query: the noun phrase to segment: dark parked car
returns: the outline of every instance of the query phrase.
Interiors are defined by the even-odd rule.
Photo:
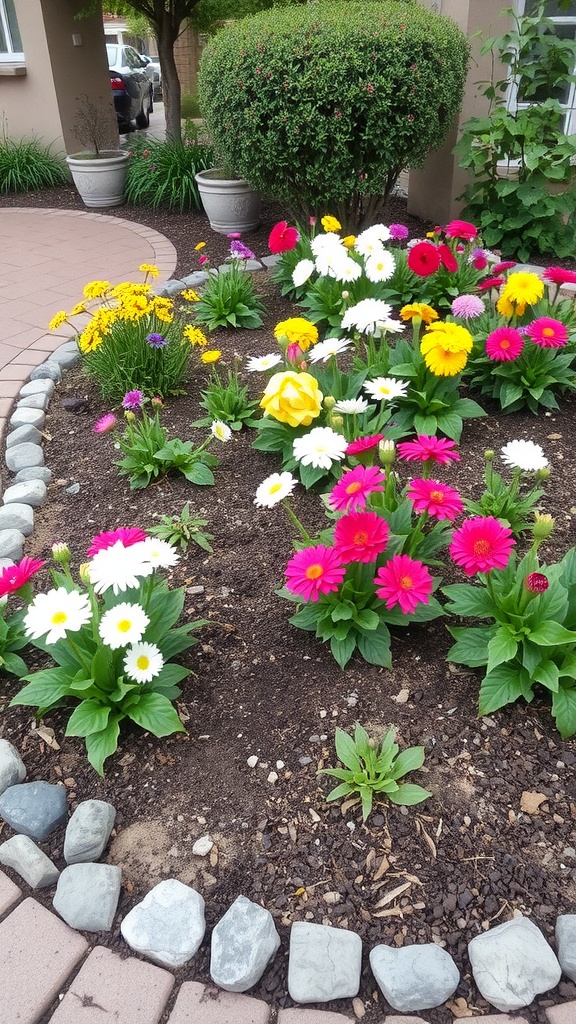
[[[131,130],[133,120],[139,128],[147,128],[149,124],[149,115],[153,109],[153,87],[146,64],[131,46],[107,43],[106,48],[116,113],[121,131]]]
[[[151,79],[153,84],[153,99],[162,99],[162,78],[159,60],[157,56],[150,56],[141,53],[139,55],[146,64],[147,66],[147,73],[151,75]]]

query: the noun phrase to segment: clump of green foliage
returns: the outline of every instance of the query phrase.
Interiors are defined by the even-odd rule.
[[[180,212],[202,208],[195,178],[196,173],[214,165],[213,148],[197,141],[196,129],[192,122],[186,122],[181,141],[157,140],[139,138],[132,144],[125,191],[126,202],[133,205],[172,209]]]
[[[200,299],[194,306],[194,316],[196,323],[206,327],[211,331],[221,327],[255,329],[264,325],[260,314],[267,312],[255,290],[251,274],[235,263],[229,263],[224,269],[211,273]]]
[[[197,427],[202,426],[209,426],[214,420],[218,420],[228,425],[232,430],[239,431],[243,426],[256,427],[261,419],[257,412],[259,404],[258,399],[250,399],[248,395],[248,388],[240,382],[237,368],[228,369],[226,380],[222,378],[215,369],[207,386],[202,392],[200,406],[207,411],[207,415],[195,421],[192,425]]]
[[[68,180],[65,164],[37,139],[15,141],[5,138],[0,141],[0,190],[1,194],[23,193],[38,189],[53,188],[65,184]]]
[[[188,501],[183,507],[179,515],[162,515],[158,523],[147,529],[148,533],[184,550],[193,542],[210,554],[213,550],[209,542],[213,539],[213,535],[202,528],[208,525],[208,520],[193,516],[190,509],[190,505]]]

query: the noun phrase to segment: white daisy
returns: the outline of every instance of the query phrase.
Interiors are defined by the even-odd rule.
[[[362,266],[350,257],[348,257],[335,264],[331,275],[337,280],[343,283],[356,281],[362,274]]]
[[[364,386],[365,391],[374,399],[380,401],[390,401],[399,397],[405,397],[408,387],[408,382],[389,377],[378,377],[371,381],[365,381]]]
[[[316,344],[312,350],[308,353],[309,361],[315,363],[320,361],[327,362],[330,358],[338,356],[339,354],[348,350],[353,343],[350,339],[344,338],[328,338],[323,341]]]
[[[367,256],[380,252],[382,249],[382,242],[388,241],[390,237],[389,229],[384,225],[374,225],[359,234],[355,239],[354,248],[360,255]]]
[[[316,256],[328,250],[342,250],[346,253],[346,250],[342,243],[342,240],[338,234],[333,232],[316,235],[310,242],[312,252]]]
[[[365,270],[366,276],[371,282],[376,283],[387,281],[391,278],[395,270],[395,260],[393,254],[387,250],[382,249],[381,253],[375,253],[367,257],[365,261]]]
[[[134,644],[126,653],[124,660],[124,667],[126,675],[137,683],[143,684],[149,682],[159,674],[164,664],[164,659],[158,647],[154,644],[142,642]]]
[[[219,420],[213,420],[211,427],[211,432],[213,437],[222,442],[228,442],[232,436],[232,429],[226,424]]]
[[[120,603],[104,613],[99,626],[99,634],[105,644],[114,650],[140,641],[150,620],[140,604]]]
[[[24,618],[25,634],[34,640],[44,636],[46,644],[52,644],[66,637],[67,632],[76,632],[91,619],[91,608],[88,596],[76,590],[68,591],[64,588],[58,588],[37,595],[29,606]]]
[[[292,276],[293,283],[296,288],[307,282],[315,269],[314,261],[306,258],[299,261],[293,271]]]
[[[144,555],[147,560],[149,560],[154,568],[170,568],[178,563],[180,556],[174,547],[166,541],[150,536],[141,542]]]
[[[96,593],[103,593],[112,587],[114,594],[133,588],[138,588],[140,584],[140,579],[149,576],[153,570],[153,566],[143,555],[143,542],[126,547],[118,540],[115,544],[96,553],[88,564],[88,575]]]
[[[341,461],[344,457],[348,443],[345,437],[329,427],[316,427],[303,436],[293,441],[293,452],[295,459],[305,466],[310,465],[314,467],[329,470],[335,461]]]
[[[342,319],[341,325],[344,330],[355,328],[361,333],[375,334],[380,329],[382,324],[389,319],[392,311],[392,306],[382,300],[369,298],[362,300],[347,310]]]
[[[261,357],[249,357],[247,364],[247,370],[250,372],[261,372],[269,370],[278,365],[281,361],[281,356],[277,354],[269,354]]]
[[[507,465],[525,472],[534,472],[548,467],[548,461],[541,446],[529,440],[513,440],[505,445],[501,450],[502,461]]]
[[[291,494],[297,482],[291,473],[287,472],[275,473],[266,478],[257,489],[254,504],[259,507],[272,508]]]
[[[346,251],[342,250],[329,250],[323,251],[316,257],[315,266],[318,273],[322,276],[329,276],[341,280],[342,271],[341,268],[345,265],[348,258]]]
[[[367,410],[369,404],[366,399],[359,397],[355,399],[337,401],[333,407],[333,412],[345,415],[359,415],[363,413]]]

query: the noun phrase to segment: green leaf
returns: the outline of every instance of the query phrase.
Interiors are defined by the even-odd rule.
[[[390,802],[397,805],[410,806],[421,802],[432,796],[432,793],[415,784],[402,784],[396,792],[392,792],[387,795]]]
[[[351,794],[356,791],[354,787],[344,782],[330,791],[330,792],[326,797],[326,801],[329,802]]]
[[[0,672],[6,672],[21,678],[27,673],[28,669],[26,664],[20,656],[12,652],[4,652],[2,663],[0,666]]]
[[[517,666],[500,665],[485,677],[481,685],[479,697],[479,716],[489,714],[508,704],[513,703],[521,696],[531,695],[529,681],[527,689],[525,679],[526,673]]]
[[[69,719],[65,735],[85,737],[91,734],[100,732],[106,728],[111,710],[110,706],[102,705],[98,700],[84,700],[76,707]]]
[[[396,758],[393,767],[388,776],[394,780],[401,778],[409,772],[421,768],[424,762],[424,746],[416,746],[402,751]]]
[[[86,744],[87,756],[89,761],[100,776],[104,777],[104,772],[103,768],[104,762],[117,748],[119,732],[119,722],[122,716],[115,714],[110,716],[108,723],[106,728],[96,733],[92,733],[86,737]]]
[[[494,605],[491,599],[489,592],[485,586],[461,583],[447,586],[442,588],[442,593],[446,595],[452,603],[445,609],[451,613],[463,617],[472,616],[481,618],[494,616]]]
[[[31,680],[10,702],[10,706],[18,706],[16,705],[43,707],[49,708],[58,703],[61,699],[69,694],[71,685],[70,674],[66,669],[60,667],[45,670],[35,673],[31,676],[25,677]]]
[[[200,462],[195,462],[191,467],[182,471],[186,479],[192,483],[201,486],[208,486],[214,484],[214,476],[212,472],[207,466]]]
[[[448,627],[450,634],[456,638],[456,643],[451,647],[446,656],[447,660],[471,667],[478,667],[486,665],[488,658],[488,643],[494,632],[494,628],[476,627]]]
[[[374,611],[366,608],[357,612],[355,616],[355,622],[362,629],[370,631],[376,630],[379,626],[381,621],[379,615]]]
[[[334,622],[342,620],[349,620],[352,618],[354,611],[354,606],[348,603],[342,602],[338,602],[333,608],[331,612],[331,617]]]
[[[369,663],[387,668],[391,668],[392,664],[390,644],[390,634],[386,625],[382,622],[377,630],[366,633],[362,632],[357,635],[357,644],[360,655]]]
[[[130,718],[142,728],[158,737],[169,735],[175,732],[186,732],[185,728],[170,701],[162,694],[151,692],[144,692],[137,705],[131,707],[127,713]]]
[[[352,629],[347,635],[339,638],[335,636],[331,637],[330,642],[331,652],[341,669],[344,669],[356,647],[358,637]]]
[[[360,772],[362,769],[362,763],[357,753],[357,748],[354,739],[345,731],[338,727],[335,729],[335,744],[338,760],[353,772]]]
[[[518,641],[513,638],[507,626],[501,626],[490,640],[488,644],[488,654],[487,671],[488,673],[502,663],[511,661],[516,655],[518,648]]]
[[[563,739],[567,739],[576,734],[576,688],[572,686],[568,687],[561,686],[557,693],[553,694],[552,705],[552,713],[555,719],[558,730]]]
[[[558,623],[551,620],[541,622],[536,630],[530,632],[529,637],[531,642],[540,646],[551,646],[560,645],[568,643],[572,644],[576,643],[576,632],[567,629]]]
[[[532,679],[535,683],[539,683],[555,693],[559,690],[559,670],[557,665],[551,660],[542,661],[532,675]]]

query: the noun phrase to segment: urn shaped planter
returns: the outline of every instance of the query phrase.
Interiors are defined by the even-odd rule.
[[[211,229],[218,233],[247,232],[257,229],[260,219],[261,196],[244,180],[225,177],[225,172],[220,168],[211,168],[198,172],[195,176],[202,203],[209,220]]]
[[[117,150],[101,151],[97,157],[92,153],[78,153],[65,157],[75,185],[86,207],[108,207],[121,205],[124,201],[124,189],[128,168],[129,154]]]

